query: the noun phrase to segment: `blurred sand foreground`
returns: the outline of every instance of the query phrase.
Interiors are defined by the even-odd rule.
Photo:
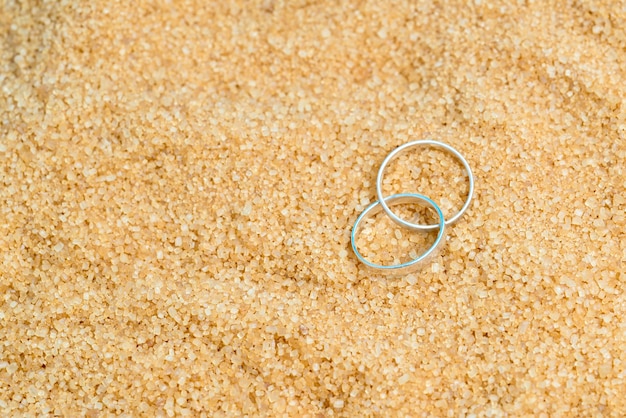
[[[437,416],[625,416],[626,412],[626,4],[622,1],[272,1],[7,1],[0,6],[0,405],[1,416]],[[381,277],[359,266],[348,245],[352,222],[375,196],[374,177],[383,157],[399,144],[428,136],[451,144],[466,156],[476,175],[475,200],[463,219],[450,229],[442,254],[420,272],[395,279]],[[386,192],[418,192],[431,196],[451,215],[466,193],[464,173],[438,153],[416,152],[397,161],[386,182]],[[363,239],[373,256],[407,257],[420,251],[417,238],[379,216]]]

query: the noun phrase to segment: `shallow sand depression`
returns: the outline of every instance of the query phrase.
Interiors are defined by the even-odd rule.
[[[626,3],[619,1],[239,1],[41,2],[8,0],[0,8],[0,410],[3,416],[240,416],[626,416]],[[467,213],[449,229],[443,250],[420,271],[393,279],[365,269],[351,253],[350,230],[359,213],[376,198],[374,185],[379,164],[398,145],[426,137],[450,144],[465,156],[477,177],[474,199]],[[468,188],[463,170],[446,154],[422,150],[395,160],[385,179],[385,193],[418,192],[433,198],[448,216],[461,206]],[[364,231],[363,242],[371,257],[384,262],[415,256],[426,248],[429,235],[407,232],[380,214]]]

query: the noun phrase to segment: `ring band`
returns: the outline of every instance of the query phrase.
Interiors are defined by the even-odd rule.
[[[439,232],[436,239],[429,249],[428,249],[418,257],[405,263],[394,265],[381,265],[368,261],[359,251],[356,244],[356,240],[364,220],[380,212],[382,208],[380,201],[373,202],[358,217],[353,227],[351,235],[351,242],[353,251],[358,259],[365,265],[374,270],[388,274],[403,274],[412,272],[434,255],[436,250],[443,241],[445,229],[445,222],[443,214],[441,210],[436,203],[427,197],[422,195],[409,193],[390,195],[385,199],[387,204],[391,206],[404,203],[425,202],[436,211],[440,223],[434,226],[439,228]]]
[[[382,193],[382,187],[384,171],[390,162],[396,158],[399,154],[408,149],[417,146],[428,145],[443,149],[454,155],[463,165],[469,177],[469,190],[467,198],[463,206],[458,213],[445,222],[445,225],[450,225],[455,223],[469,207],[474,191],[474,179],[473,174],[469,165],[465,158],[454,148],[446,144],[433,140],[418,140],[401,145],[392,151],[384,160],[379,169],[376,182],[376,190],[378,201],[382,209],[395,223],[411,230],[426,231],[431,231],[440,227],[436,224],[424,225],[409,222],[401,218],[391,211],[387,202]]]

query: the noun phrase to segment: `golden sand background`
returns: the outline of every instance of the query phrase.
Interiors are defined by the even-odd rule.
[[[626,415],[626,106],[626,4],[622,1],[278,1],[7,1],[0,6],[0,408],[3,416],[239,416],[622,416]],[[375,198],[374,180],[379,163],[397,145],[427,136],[447,142],[464,153],[476,175],[476,197],[468,213],[450,230],[444,251],[421,272],[396,279],[381,278],[358,265],[349,248],[350,227],[362,209]],[[445,203],[448,214],[462,198],[464,179],[419,158],[441,158],[415,153],[396,165],[385,190],[422,192]],[[401,250],[407,236],[394,233]],[[432,179],[417,187],[410,179]],[[423,164],[429,176],[414,174]]]

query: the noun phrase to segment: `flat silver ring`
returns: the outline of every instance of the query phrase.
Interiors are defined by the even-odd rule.
[[[413,147],[420,146],[433,146],[447,151],[453,155],[461,162],[465,169],[469,178],[469,191],[465,202],[459,212],[444,222],[447,226],[451,225],[458,221],[468,208],[471,202],[474,190],[474,176],[468,163],[464,157],[455,149],[449,145],[435,140],[417,140],[402,145],[393,150],[384,160],[379,169],[376,182],[376,191],[378,200],[382,209],[395,223],[411,230],[424,231],[431,231],[440,227],[436,224],[424,225],[410,222],[403,219],[398,216],[390,209],[382,192],[382,185],[385,170],[391,161],[392,161],[402,152]]]
[[[444,241],[445,225],[444,217],[442,211],[436,203],[427,197],[422,195],[409,193],[402,193],[389,196],[385,198],[386,202],[389,206],[405,203],[425,202],[436,211],[439,221],[435,227],[439,227],[439,232],[433,244],[426,251],[416,258],[404,263],[395,265],[383,265],[374,263],[366,259],[359,251],[356,242],[358,236],[361,231],[363,221],[373,216],[381,211],[382,206],[379,201],[374,202],[367,207],[358,217],[352,229],[351,238],[351,244],[354,253],[359,260],[361,262],[371,269],[378,272],[391,275],[399,274],[407,274],[413,272],[435,255],[437,250]]]

